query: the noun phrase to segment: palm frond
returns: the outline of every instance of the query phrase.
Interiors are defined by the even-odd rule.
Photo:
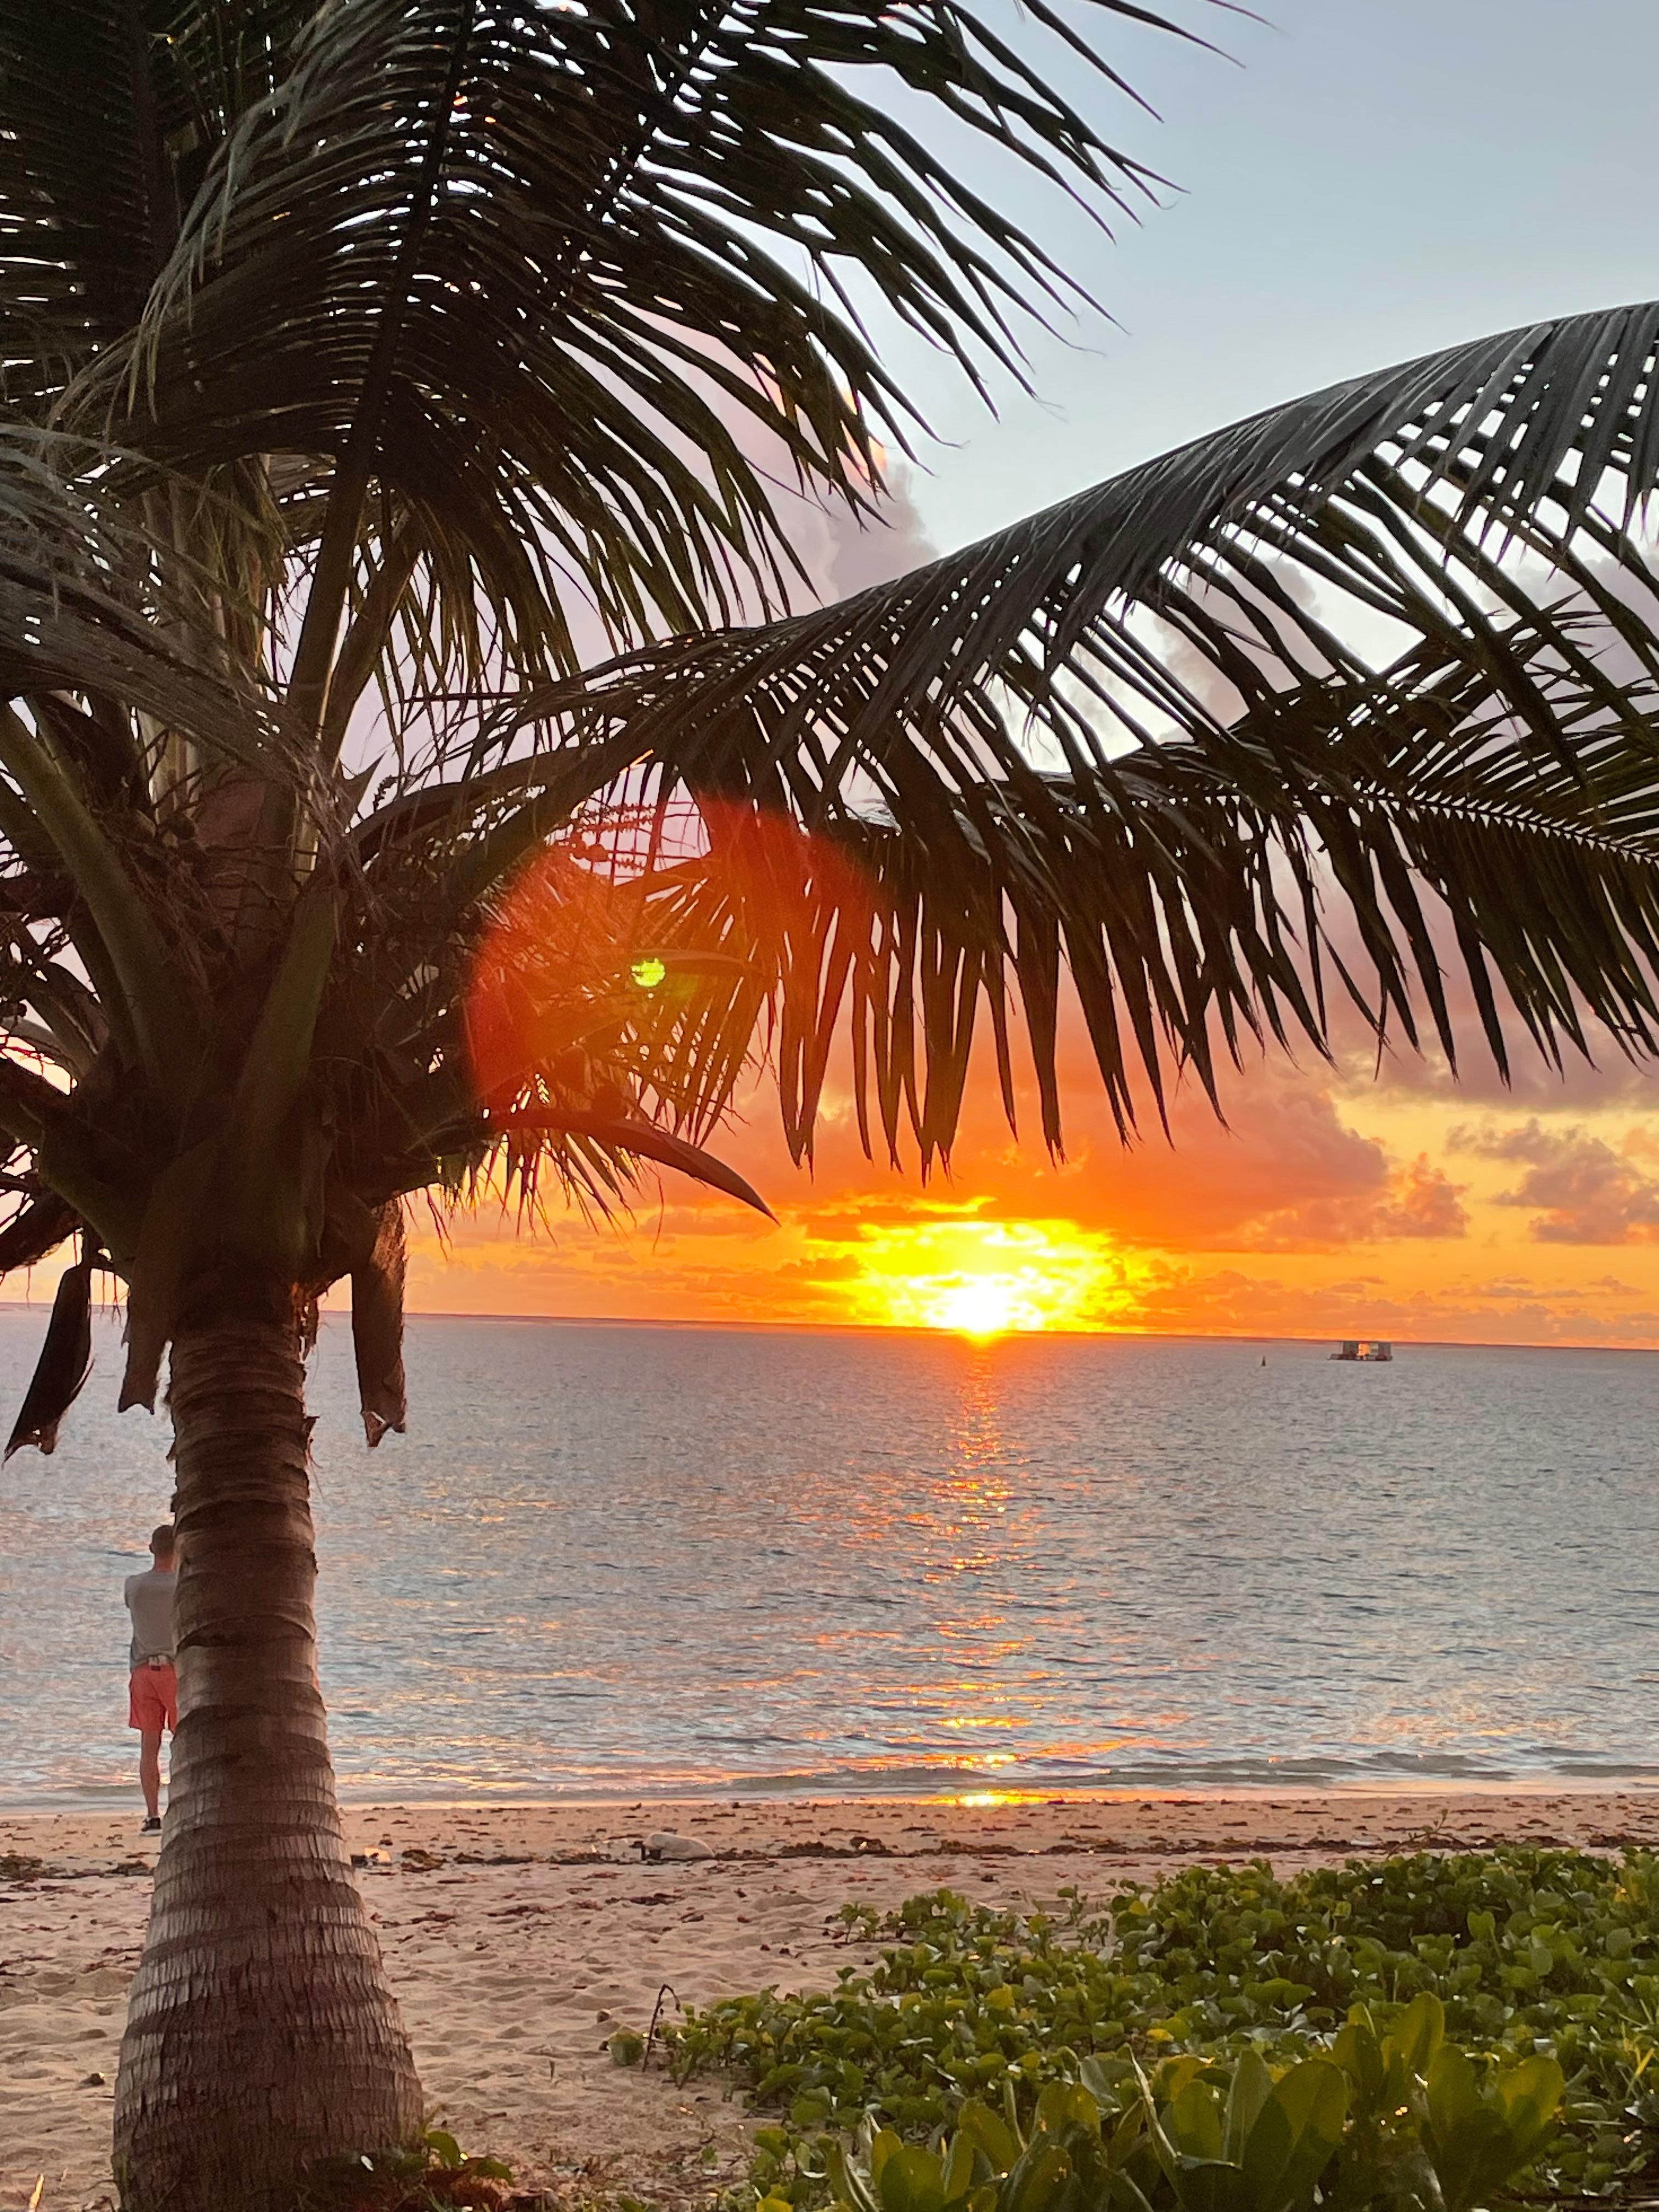
[[[921,0],[852,14],[829,0],[600,0],[583,9],[498,9],[474,0],[361,0],[317,14],[271,99],[244,117],[216,160],[137,338],[111,351],[77,394],[74,420],[102,424],[113,409],[127,444],[198,473],[267,453],[331,457],[336,468],[316,603],[329,642],[369,479],[418,530],[429,580],[457,587],[451,617],[465,629],[480,592],[519,665],[578,665],[584,656],[566,616],[572,578],[620,640],[729,616],[738,585],[775,589],[790,560],[767,482],[733,429],[733,414],[757,423],[805,479],[861,506],[879,469],[874,432],[905,429],[909,409],[860,326],[851,294],[860,286],[975,374],[991,359],[1017,368],[1018,319],[1072,288],[1040,243],[901,119],[930,106],[1099,213],[1142,191],[1146,177],[966,0]],[[1040,34],[1097,82],[1113,72],[1046,3],[1029,10]],[[1091,0],[1091,15],[1164,21],[1126,0]]]
[[[0,1232],[0,1276],[34,1267],[54,1253],[80,1225],[73,1209],[53,1192],[41,1192],[31,1194],[24,1189],[17,1206]]]
[[[1492,1053],[1505,1065],[1504,999],[1545,1051],[1581,1042],[1586,1011],[1639,1050],[1655,1042],[1650,879],[1658,853],[1659,580],[1644,553],[1645,502],[1659,484],[1659,307],[1645,305],[1503,334],[1299,401],[1165,456],[900,580],[822,611],[750,630],[678,640],[515,704],[478,763],[529,726],[558,746],[628,734],[641,790],[775,817],[858,859],[871,917],[842,923],[848,900],[807,884],[819,916],[795,947],[777,942],[760,898],[703,869],[706,926],[763,947],[768,991],[805,994],[787,1027],[786,1122],[804,1149],[841,990],[851,994],[854,1038],[889,1139],[908,1118],[928,1154],[947,1145],[981,1000],[1001,1031],[1011,1000],[1024,1003],[1051,1141],[1058,1141],[1054,1016],[1061,966],[1069,967],[1121,1124],[1134,1120],[1134,1071],[1160,1106],[1170,1065],[1185,1061],[1213,1090],[1216,1049],[1262,1023],[1322,1041],[1328,1029],[1321,904],[1344,908],[1366,951],[1371,1015],[1415,1031],[1417,993],[1449,1053],[1457,1049],[1428,909],[1447,908]]]
[[[85,1070],[113,1036],[175,1103],[199,1059],[201,1024],[185,1014],[203,946],[214,932],[212,809],[228,780],[241,775],[290,793],[303,812],[313,795],[302,759],[288,739],[267,690],[229,652],[195,568],[84,468],[85,447],[47,433],[0,429],[0,881],[13,921],[0,988],[44,1030],[61,1066]],[[185,813],[175,769],[185,759],[193,806]],[[59,957],[71,945],[82,974],[65,969]]]
[[[775,1220],[771,1208],[743,1176],[714,1156],[645,1120],[567,1109],[517,1113],[491,1122],[492,1129],[514,1139],[525,1134],[538,1139],[583,1140],[614,1161],[643,1160],[666,1166]]]
[[[0,175],[0,397],[40,420],[74,374],[136,325],[215,151],[244,112],[269,96],[284,72],[296,33],[319,11],[319,0],[55,0],[54,4],[10,8],[0,29],[0,139],[8,151]]]
[[[372,1450],[389,1433],[403,1433],[408,1418],[403,1344],[406,1241],[400,1200],[387,1200],[371,1218],[371,1237],[350,1270],[351,1316],[355,1362],[367,1443]]]
[[[90,1296],[92,1262],[84,1255],[60,1278],[42,1350],[1,1458],[9,1459],[20,1449],[33,1445],[45,1455],[54,1452],[62,1419],[84,1385],[92,1367]]]
[[[280,759],[270,702],[226,662],[216,632],[194,622],[187,592],[160,574],[155,534],[81,468],[87,450],[78,443],[27,430],[0,426],[0,698],[19,700],[56,694],[112,698],[189,734],[222,755],[246,757],[251,747]]]
[[[8,150],[0,180],[0,390],[13,406],[43,406],[74,372],[132,326],[171,244],[177,213],[160,203],[172,188],[150,99],[144,30],[137,9],[117,0],[64,0],[64,5],[11,9],[0,36],[0,131]]]

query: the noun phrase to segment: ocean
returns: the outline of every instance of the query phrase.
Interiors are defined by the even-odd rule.
[[[1659,1355],[1400,1346],[1392,1366],[1337,1365],[1324,1346],[1121,1338],[959,1338],[418,1318],[410,1324],[410,1432],[368,1454],[356,1413],[346,1325],[330,1320],[313,1366],[322,1672],[342,1791],[348,1798],[517,1800],[768,1790],[975,1794],[1024,1790],[1618,1783],[1659,1777],[1653,1690],[1659,1675]],[[52,1459],[22,1452],[5,1467],[0,1553],[0,1802],[41,1808],[99,1804],[132,1795],[120,1587],[170,1494],[165,1420],[114,1412],[119,1345],[101,1323],[94,1373]],[[42,1308],[0,1310],[0,1400],[10,1421],[46,1322]]]

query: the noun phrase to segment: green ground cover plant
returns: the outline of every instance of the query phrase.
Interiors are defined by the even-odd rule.
[[[1517,2195],[1615,2197],[1659,2162],[1659,1858],[1640,1850],[1613,1860],[1567,1850],[1517,1850],[1350,1863],[1279,1881],[1266,1863],[1188,1869],[1149,1889],[1128,1886],[1096,1911],[1074,1895],[1057,1914],[989,1911],[942,1890],[912,1899],[885,1923],[848,1905],[847,1928],[887,1939],[874,1967],[844,1970],[833,1990],[791,1996],[770,1990],[690,2014],[674,2038],[677,2069],[723,2069],[779,2120],[759,2132],[754,2179],[759,2195],[798,2206],[836,2199],[864,2212],[1073,2212],[1108,2203],[1138,2212],[1286,2212],[1295,2204],[1419,2204],[1450,2212]],[[1302,2100],[1313,2175],[1295,2166],[1290,2197],[1261,2184],[1246,2129],[1271,2111],[1282,2137],[1285,2100]]]
[[[343,2156],[320,2162],[303,2179],[295,2212],[538,2212],[544,2200],[539,2193],[512,2194],[513,2169],[504,2161],[486,2154],[465,2153],[456,2137],[445,2128],[425,2129],[417,2142],[400,2151]]]

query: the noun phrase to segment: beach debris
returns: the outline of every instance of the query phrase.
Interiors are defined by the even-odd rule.
[[[684,2013],[684,2008],[672,1985],[665,1983],[659,1988],[653,2008],[641,2061],[641,2067],[648,2066],[653,2046],[655,2041],[665,1998],[672,1998],[677,2011]]]
[[[645,1838],[643,1849],[646,1858],[660,1861],[690,1861],[711,1858],[714,1856],[712,1847],[702,1839],[668,1831],[656,1831]]]
[[[660,1829],[645,1837],[610,1838],[602,1847],[604,1857],[614,1863],[630,1863],[698,1861],[715,1856],[713,1848],[701,1839]]]
[[[899,1856],[883,1838],[854,1832],[844,1844],[831,1842],[819,1838],[782,1844],[775,1856],[781,1859],[803,1858],[822,1858],[840,1859],[868,1856]],[[911,1856],[932,1855],[919,1853]]]
[[[399,1856],[402,1869],[410,1872],[422,1872],[435,1870],[442,1867],[445,1863],[441,1856],[421,1846],[405,1846]]]

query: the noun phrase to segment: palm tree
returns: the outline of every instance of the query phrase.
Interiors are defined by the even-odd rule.
[[[975,143],[1104,216],[1148,181],[1053,82],[1112,76],[1093,37],[1144,9],[1091,0],[1087,38],[1037,0],[1013,44],[971,0],[52,0],[0,33],[0,890],[7,1271],[75,1246],[13,1442],[49,1449],[86,1370],[94,1275],[127,1286],[125,1406],[154,1404],[164,1358],[176,1448],[181,1718],[149,1928],[122,2052],[115,2154],[128,2203],[181,2212],[284,2204],[313,2160],[409,2140],[422,2119],[417,2081],[342,1844],[314,1662],[303,1366],[321,1294],[347,1279],[368,1441],[403,1426],[403,1205],[414,1193],[559,1188],[604,1206],[654,1162],[761,1201],[705,1148],[759,1042],[769,1046],[791,1146],[806,1152],[834,1041],[848,1036],[865,1139],[948,1152],[977,1021],[988,1021],[1011,1116],[1018,1021],[1056,1145],[1055,1024],[1073,993],[1125,1131],[1182,1069],[1206,1086],[1255,1039],[1325,1041],[1337,999],[1456,1049],[1442,962],[1462,965],[1499,1065],[1516,1022],[1544,1049],[1655,1046],[1656,615],[1642,503],[1659,482],[1659,307],[1618,310],[1476,343],[1257,417],[843,605],[788,615],[792,558],[762,445],[812,495],[878,514],[883,453],[915,421],[859,319],[872,297],[974,374],[1018,365],[1017,319],[1068,278],[968,173]]]

